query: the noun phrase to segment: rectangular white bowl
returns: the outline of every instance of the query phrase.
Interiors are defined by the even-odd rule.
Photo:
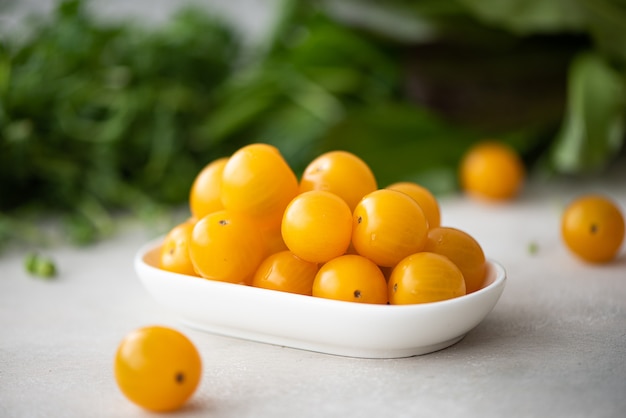
[[[157,267],[161,238],[145,245],[137,253],[134,262],[136,271],[143,284],[156,301],[174,313],[182,323],[191,327],[213,333],[266,343],[336,355],[366,358],[398,358],[425,354],[445,348],[457,342],[482,321],[496,304],[504,289],[506,278],[505,270],[497,262],[489,261],[485,286],[474,293],[442,302],[400,306],[363,304],[331,300],[203,279],[164,271]]]

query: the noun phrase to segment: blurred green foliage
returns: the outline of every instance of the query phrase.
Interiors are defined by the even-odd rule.
[[[61,216],[70,240],[85,244],[113,231],[113,214],[120,211],[144,216],[185,203],[194,175],[208,162],[250,142],[266,142],[278,146],[297,173],[319,152],[341,148],[356,152],[374,168],[381,186],[399,180],[415,180],[438,192],[455,190],[457,161],[472,143],[488,136],[508,142],[520,152],[528,165],[563,173],[585,174],[606,168],[624,147],[626,58],[626,0],[458,0],[390,1],[358,0],[308,2],[284,0],[277,9],[280,17],[265,39],[251,47],[242,43],[235,28],[203,9],[183,9],[163,26],[147,28],[131,22],[103,23],[88,14],[81,0],[64,0],[50,19],[38,21],[27,41],[18,43],[9,38],[0,42],[0,242],[42,236],[35,223],[43,216]]]
[[[199,152],[205,145],[198,128],[216,106],[215,89],[230,75],[239,52],[238,42],[231,28],[205,14],[187,10],[178,14],[166,25],[155,30],[144,29],[132,24],[100,24],[87,14],[81,2],[73,0],[60,3],[52,19],[39,22],[26,44],[14,45],[7,41],[0,49],[0,211],[0,241],[25,237],[40,238],[37,232],[20,226],[43,215],[59,215],[65,220],[66,232],[73,242],[86,243],[110,232],[112,228],[111,213],[117,210],[131,210],[139,214],[150,214],[160,205],[179,205],[187,196],[190,180],[207,160],[231,151],[234,144],[215,144],[209,151]]]

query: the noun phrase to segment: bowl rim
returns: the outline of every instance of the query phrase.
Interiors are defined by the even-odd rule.
[[[425,354],[445,348],[459,341],[488,315],[497,303],[504,289],[507,274],[500,263],[488,259],[487,285],[475,292],[444,301],[406,305],[380,305],[334,300],[206,279],[162,270],[155,264],[163,236],[144,244],[137,252],[134,259],[136,272],[144,286],[157,302],[166,308],[186,326],[219,335],[327,354],[359,358],[399,358]]]
[[[383,304],[368,304],[321,298],[311,296],[285,292],[246,285],[207,279],[201,277],[172,272],[161,269],[145,259],[152,253],[157,251],[165,236],[160,236],[142,245],[136,253],[134,259],[136,269],[142,268],[160,274],[165,274],[183,278],[202,281],[208,283],[212,286],[238,289],[242,292],[247,292],[273,295],[279,298],[292,299],[296,301],[310,300],[314,299],[316,303],[343,306],[347,304],[355,309],[401,310],[408,311],[418,309],[423,309],[434,306],[438,307],[478,298],[487,293],[504,286],[507,280],[506,270],[500,262],[486,257],[487,268],[494,270],[493,279],[478,290],[471,293],[447,300],[414,304],[399,305]]]

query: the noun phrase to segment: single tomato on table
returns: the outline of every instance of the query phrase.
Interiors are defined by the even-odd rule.
[[[114,362],[114,370],[116,382],[124,395],[134,403],[146,409],[157,412],[173,411],[181,407],[194,393],[201,379],[202,363],[199,353],[194,345],[185,335],[171,328],[159,326],[148,326],[136,330],[128,334],[121,342],[116,352]]]
[[[612,260],[617,254],[624,239],[625,229],[624,217],[616,203],[603,195],[587,195],[578,198],[569,204],[562,215],[561,224],[561,235],[568,249],[585,261],[596,263],[603,263]]]
[[[459,172],[461,186],[463,190],[471,196],[492,201],[503,201],[510,200],[516,197],[522,188],[525,178],[525,168],[521,159],[515,150],[506,144],[495,141],[483,141],[471,147],[463,157],[460,163]]]

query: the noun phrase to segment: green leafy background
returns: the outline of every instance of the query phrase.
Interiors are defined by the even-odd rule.
[[[244,43],[238,30],[206,9],[183,9],[164,24],[152,28],[134,22],[100,22],[80,0],[60,1],[53,16],[33,22],[28,39],[5,36],[0,41],[0,243],[24,240],[40,244],[43,235],[36,225],[43,219],[62,219],[66,236],[76,243],[87,243],[112,233],[117,215],[127,213],[145,218],[185,205],[193,176],[209,161],[229,154],[246,143],[267,142],[278,146],[298,174],[315,155],[334,148],[354,151],[373,167],[381,186],[400,179],[418,181],[439,194],[457,190],[456,167],[465,150],[478,140],[489,138],[507,142],[517,149],[530,170],[570,176],[594,175],[612,165],[623,152],[626,64],[626,0],[410,0],[282,1],[276,9],[277,18],[267,37],[251,45]]]

